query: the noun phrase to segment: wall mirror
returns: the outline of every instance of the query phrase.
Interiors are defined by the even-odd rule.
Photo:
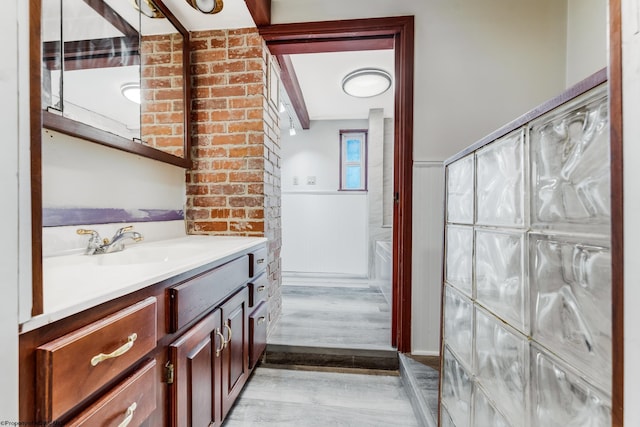
[[[188,33],[160,0],[41,0],[41,77],[42,123],[43,127],[140,155],[184,167],[190,167],[189,150],[189,105],[185,100],[189,98]]]

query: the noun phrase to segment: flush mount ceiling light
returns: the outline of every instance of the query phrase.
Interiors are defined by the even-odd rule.
[[[127,83],[121,85],[120,89],[123,96],[129,100],[138,104],[141,104],[141,91],[139,83],[133,82]]]
[[[206,14],[215,14],[220,12],[223,8],[223,0],[186,0],[188,4],[189,4],[194,8],[199,11]]]
[[[148,17],[155,19],[164,18],[163,14],[155,5],[152,0],[133,0],[135,8]]]
[[[346,75],[342,81],[342,88],[345,93],[351,96],[362,98],[372,97],[382,94],[390,88],[391,84],[391,75],[384,70],[372,68],[362,68],[354,71]]]

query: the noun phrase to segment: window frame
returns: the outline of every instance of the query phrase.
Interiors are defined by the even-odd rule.
[[[368,129],[341,129],[339,132],[339,150],[340,154],[339,173],[339,191],[368,191]],[[361,151],[361,158],[360,162],[347,162],[345,157],[345,136],[353,135],[351,134],[360,136],[362,142]],[[346,166],[352,164],[359,164],[362,169],[361,176],[363,181],[360,188],[345,188],[346,180],[345,174],[346,172]]]

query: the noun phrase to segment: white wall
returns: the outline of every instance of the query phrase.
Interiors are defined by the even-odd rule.
[[[296,136],[291,136],[284,130],[281,135],[282,187],[282,192],[297,191],[337,191],[339,187],[339,169],[340,155],[339,148],[340,140],[339,131],[349,129],[368,129],[368,120],[311,121],[309,130],[298,130]],[[316,185],[306,185],[307,176],[314,176],[316,180]],[[299,178],[299,185],[293,185],[294,176]]]
[[[565,87],[566,40],[566,1],[540,0],[533,2],[506,0],[485,0],[481,1],[461,0],[353,0],[346,2],[339,0],[272,0],[272,23],[279,23],[407,15],[415,15],[415,87],[414,116],[415,160],[443,160],[502,125],[557,94]],[[491,108],[487,108],[487,102],[491,102]],[[464,127],[458,124],[464,119]]]
[[[0,159],[0,198],[5,206],[0,211],[0,220],[3,225],[3,232],[0,241],[0,271],[2,295],[0,299],[0,340],[2,347],[0,354],[0,364],[3,368],[3,382],[0,391],[0,420],[18,421],[18,304],[20,239],[19,239],[20,217],[19,213],[20,199],[18,180],[19,172],[19,141],[28,145],[29,137],[20,126],[20,116],[21,108],[18,97],[19,75],[28,76],[28,71],[20,68],[25,65],[25,61],[18,61],[19,40],[18,35],[18,16],[28,23],[28,15],[24,6],[29,3],[18,0],[3,2],[3,11],[0,15],[0,39],[4,40],[0,47],[0,57],[4,58],[0,63],[0,98],[2,102],[0,109],[0,125],[3,132],[3,150]]]
[[[369,120],[337,120],[333,121],[311,121],[309,130],[300,130],[294,137],[283,131],[281,140],[282,178],[282,268],[284,273],[338,275],[358,277],[366,277],[368,268],[367,253],[368,231],[368,196],[366,192],[339,192],[340,130],[351,129],[369,129]],[[306,179],[311,176],[316,178],[316,185],[308,185]],[[293,185],[294,177],[298,179],[299,185]]]
[[[607,43],[608,37],[607,28],[608,10],[608,0],[567,0],[567,57],[566,86],[569,87],[606,66],[608,62]]]
[[[640,210],[640,172],[638,166],[640,162],[640,94],[640,0],[622,0],[623,74],[623,99],[624,205],[624,301],[625,328],[624,332],[625,360],[624,398],[625,402],[624,425],[630,427],[640,426],[640,384],[640,332],[640,312],[637,305],[640,300],[640,265],[637,261],[640,257],[640,248],[637,243],[640,239],[640,222],[637,217]]]
[[[367,229],[368,201],[366,193],[350,194],[334,192],[318,192],[314,193],[282,193],[282,244],[281,255],[283,272],[290,274],[313,274],[348,277],[367,277],[368,262],[367,251],[368,234]]]
[[[425,355],[439,355],[441,276],[443,237],[443,210],[440,203],[433,203],[433,200],[444,200],[444,167],[442,162],[415,162],[413,170],[413,178],[414,182],[413,191],[413,258],[421,261],[412,263],[412,322],[414,326],[412,330],[412,341],[413,353]]]
[[[186,197],[184,169],[68,136],[57,132],[47,130],[43,132],[42,157],[43,207],[82,208],[158,209],[183,209]]]

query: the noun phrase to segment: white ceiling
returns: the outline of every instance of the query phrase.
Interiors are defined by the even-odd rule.
[[[394,50],[379,50],[377,51],[339,52],[331,53],[305,54],[290,55],[306,103],[310,119],[317,120],[362,119],[368,118],[370,109],[379,108],[384,109],[384,118],[393,117],[394,86],[381,95],[368,98],[356,98],[343,93],[341,84],[344,77],[349,73],[360,68],[371,67],[385,70],[393,76],[394,72]]]

